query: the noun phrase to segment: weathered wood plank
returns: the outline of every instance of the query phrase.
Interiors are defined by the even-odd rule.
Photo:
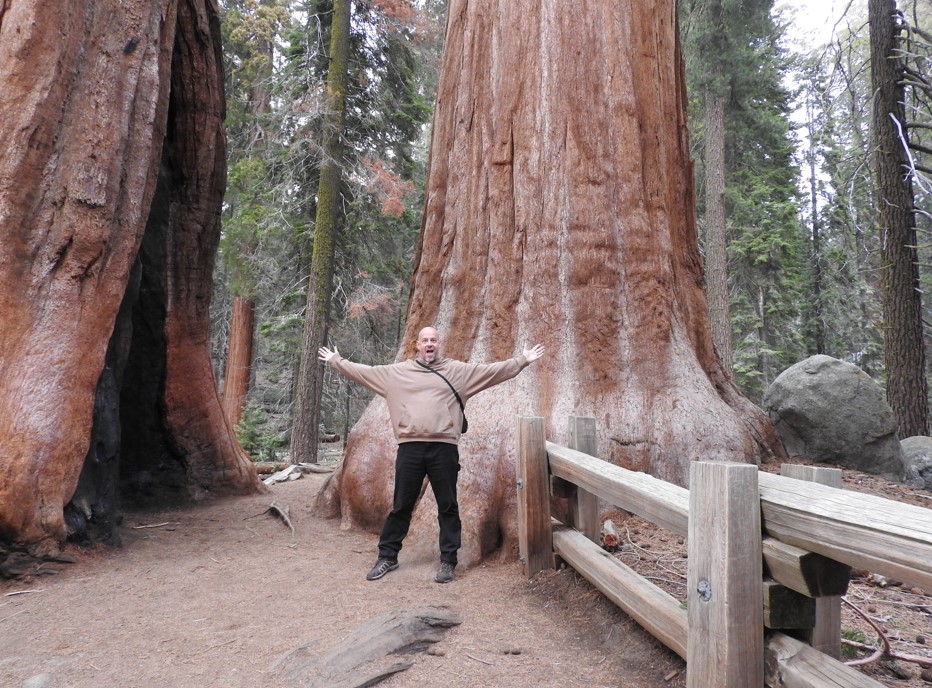
[[[424,649],[427,645],[439,642],[449,628],[462,623],[462,618],[446,607],[424,606],[411,610],[396,610],[370,620],[320,656],[311,655],[311,645],[302,645],[290,651],[278,659],[272,667],[282,685],[299,685],[305,688],[361,688],[372,685],[392,674],[406,669],[414,664],[409,661],[397,661],[396,656]]]
[[[579,532],[563,526],[554,527],[553,540],[556,553],[645,629],[685,660],[687,649],[687,612],[679,601],[606,552]]]
[[[572,482],[611,504],[632,512],[664,528],[681,535],[687,535],[689,512],[689,491],[684,488],[665,482],[647,474],[628,470],[578,451],[547,442],[546,447],[551,472],[558,477]]]
[[[800,641],[781,633],[774,633],[768,637],[765,652],[765,685],[769,688],[884,688],[882,684],[870,678]]]
[[[763,588],[763,610],[764,626],[769,629],[810,629],[816,624],[816,603],[814,599],[801,594],[774,581],[764,581]]]
[[[598,496],[581,487],[577,487],[569,500],[569,524],[577,529],[594,542],[598,542],[599,534],[599,500]],[[574,449],[590,456],[597,457],[598,449],[595,419],[591,417],[581,417],[571,416],[569,422],[570,448]]]
[[[821,597],[816,600],[816,620],[812,628],[803,632],[801,637],[814,648],[837,659],[841,656],[841,593],[837,596]],[[812,482],[838,489],[842,489],[842,469],[788,464],[783,464],[781,468],[781,475],[790,478]]]
[[[932,590],[932,509],[902,503],[868,494],[844,490],[761,472],[759,477],[763,526],[768,534],[780,540],[817,553],[857,568],[865,569],[928,590]]]
[[[810,551],[782,542],[771,537],[765,537],[762,544],[764,561],[768,574],[779,583],[801,594],[814,598],[842,595],[846,593],[850,579],[851,567]]]
[[[688,619],[687,688],[758,688],[763,685],[763,618],[760,510],[756,466],[729,462],[695,462],[690,467],[687,587]]]
[[[554,566],[551,523],[549,486],[550,482],[545,447],[545,434],[544,419],[539,417],[520,417],[518,425],[518,447],[516,463],[518,503],[519,551],[525,575],[531,577],[540,571]]]

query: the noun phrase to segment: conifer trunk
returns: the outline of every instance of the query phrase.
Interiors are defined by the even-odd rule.
[[[253,300],[242,297],[235,297],[233,303],[227,357],[225,369],[222,402],[225,418],[231,428],[235,428],[242,417],[250,386],[253,352],[255,305]]]
[[[0,15],[0,215],[0,426],[0,552],[21,548],[39,556],[57,550],[66,539],[65,506],[75,495],[83,496],[78,508],[93,519],[117,521],[120,504],[167,494],[186,497],[259,489],[259,482],[223,418],[209,357],[208,308],[225,176],[224,106],[217,9],[210,0],[126,0],[117,6],[86,0],[52,4],[26,0],[6,5]],[[82,470],[89,484],[76,493]]]
[[[348,70],[351,9],[349,0],[334,0],[331,30],[330,57],[326,87],[327,93],[323,132],[323,160],[320,173],[311,270],[309,280],[302,352],[296,389],[295,412],[291,444],[291,459],[293,463],[317,463],[320,408],[324,369],[317,357],[318,349],[325,344],[328,332],[333,270],[334,244],[341,211],[341,186],[344,144],[343,139],[344,116]]]
[[[705,217],[706,294],[709,302],[710,324],[714,344],[725,371],[731,375],[733,355],[729,298],[725,198],[725,101],[723,96],[707,88],[705,94],[705,118],[706,122],[705,149],[706,212]]]
[[[902,81],[905,77],[902,56],[898,54],[898,26],[895,0],[868,0],[868,16],[870,25],[872,100],[872,165],[877,198],[876,204],[882,248],[882,274],[886,387],[887,400],[896,415],[899,438],[928,434],[928,387],[925,374],[925,353],[922,328],[921,286],[919,280],[917,240],[914,199],[908,158],[905,149],[908,138]]]
[[[468,404],[469,432],[461,438],[460,507],[465,533],[459,562],[471,565],[497,548],[510,557],[516,546],[514,450],[517,415],[545,416],[549,439],[566,445],[571,414],[597,417],[599,457],[685,486],[691,461],[700,459],[760,462],[783,453],[775,431],[760,410],[740,396],[714,352],[694,217],[694,191],[686,128],[684,77],[673,1],[567,3],[562,0],[452,0],[434,124],[423,220],[400,359],[409,355],[419,328],[436,325],[449,357],[481,363],[509,358],[535,342],[544,343],[548,354],[515,379],[480,394]],[[384,402],[376,398],[350,435],[341,469],[330,479],[317,504],[322,513],[341,514],[345,526],[378,527],[391,506],[395,447]],[[436,511],[429,490],[416,514],[403,556],[436,557]]]

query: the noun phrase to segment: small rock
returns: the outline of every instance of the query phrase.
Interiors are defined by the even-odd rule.
[[[903,680],[907,680],[913,677],[910,671],[896,662],[892,662],[887,665],[887,667],[898,679]]]
[[[11,552],[6,558],[0,561],[0,578],[16,578],[24,575],[32,569],[36,564],[38,560],[24,553],[16,552]]]
[[[926,642],[926,637],[923,635],[917,635],[915,641],[916,643],[920,645],[924,645]]]
[[[441,648],[431,646],[426,650],[426,654],[433,656],[445,656],[445,651]]]
[[[926,682],[932,683],[932,669],[926,668],[921,671],[920,676],[921,679]]]
[[[514,646],[507,646],[502,649],[503,654],[520,655],[523,651],[519,648]]]

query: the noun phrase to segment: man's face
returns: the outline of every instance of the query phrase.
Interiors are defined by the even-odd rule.
[[[416,343],[416,349],[418,353],[418,358],[425,363],[431,363],[438,359],[440,355],[440,341],[439,336],[436,330],[428,327],[421,330]]]

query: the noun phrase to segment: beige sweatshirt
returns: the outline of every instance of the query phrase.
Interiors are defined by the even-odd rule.
[[[399,443],[415,441],[432,441],[458,444],[462,423],[462,414],[459,404],[449,386],[436,374],[422,367],[413,359],[388,365],[370,366],[349,361],[336,354],[330,360],[330,364],[342,375],[370,389],[386,399],[395,436]],[[429,365],[451,382],[464,403],[478,392],[514,377],[530,364],[522,354],[514,358],[491,364],[473,364],[442,358]]]

